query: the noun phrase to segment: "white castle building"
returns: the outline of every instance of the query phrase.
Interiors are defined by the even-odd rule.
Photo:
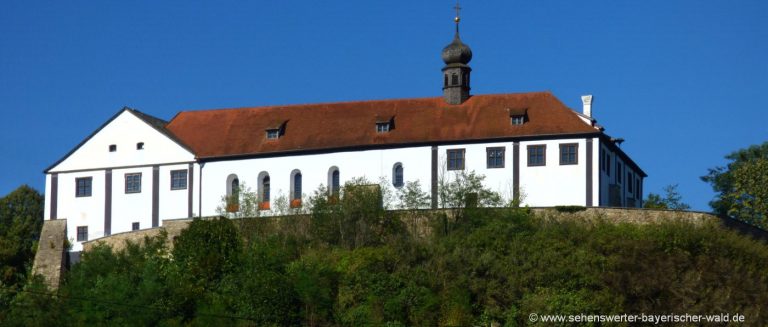
[[[255,186],[265,211],[278,193],[286,195],[293,205],[300,205],[302,198],[322,184],[333,190],[352,178],[361,177],[376,181],[383,177],[397,189],[410,181],[419,181],[431,195],[433,208],[438,206],[438,176],[443,171],[474,171],[485,176],[486,187],[517,198],[524,192],[523,205],[538,206],[570,205],[640,207],[645,173],[617,145],[622,141],[609,137],[592,116],[592,96],[583,96],[583,112],[574,112],[548,92],[492,95],[470,95],[471,49],[459,39],[458,22],[455,38],[443,51],[443,97],[226,109],[181,112],[168,121],[125,107],[62,158],[46,170],[45,219],[67,219],[67,234],[76,252],[82,249],[82,242],[122,232],[159,226],[164,219],[215,215],[224,195],[231,194],[242,183]]]

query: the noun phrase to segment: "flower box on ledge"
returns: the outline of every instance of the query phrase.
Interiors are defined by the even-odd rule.
[[[298,208],[302,206],[302,200],[300,199],[292,199],[290,203],[290,207],[293,208]]]
[[[270,210],[270,202],[260,202],[259,205],[259,210]]]
[[[239,204],[237,203],[228,203],[226,207],[226,211],[231,213],[240,211],[239,210]]]

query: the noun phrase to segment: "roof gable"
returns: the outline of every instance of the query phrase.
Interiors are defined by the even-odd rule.
[[[363,146],[427,143],[555,135],[599,133],[598,129],[580,119],[577,114],[547,92],[491,95],[476,95],[459,105],[447,105],[441,97],[412,99],[278,106],[181,112],[165,127],[190,146],[199,158],[210,158],[264,154],[296,151],[336,149]],[[265,130],[273,127],[275,121],[285,121],[284,134],[277,140],[266,140]],[[376,133],[376,123],[383,117],[394,117],[396,128],[386,133]],[[510,124],[510,113],[524,111],[529,119],[525,124],[517,126]]]
[[[176,139],[174,135],[164,128],[165,121],[126,107],[122,109],[68,153],[45,171],[46,173],[65,171],[96,169],[190,161],[194,161],[194,155],[188,147]],[[110,152],[110,145],[116,145],[116,151]],[[137,143],[143,143],[143,149],[137,149]]]

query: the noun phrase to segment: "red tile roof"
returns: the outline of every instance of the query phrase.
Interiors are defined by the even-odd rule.
[[[442,97],[280,106],[194,111],[184,111],[175,116],[166,127],[180,140],[194,151],[198,158],[209,158],[253,155],[297,151],[335,149],[365,146],[413,144],[418,143],[443,143],[455,141],[482,140],[517,137],[591,133],[600,134],[600,130],[584,122],[579,116],[548,92],[489,95],[475,95],[460,105],[447,105]],[[377,133],[375,123],[394,116],[394,129],[387,133]],[[265,130],[284,124],[284,134],[277,140],[267,140]],[[509,116],[522,111],[527,113],[528,121],[520,126],[511,125]]]

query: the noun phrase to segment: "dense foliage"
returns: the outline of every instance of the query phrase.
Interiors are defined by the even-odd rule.
[[[549,314],[674,313],[708,314],[724,312],[745,314],[748,325],[760,325],[768,320],[768,281],[768,245],[725,230],[714,223],[671,222],[645,225],[608,223],[597,220],[546,220],[521,209],[468,208],[451,217],[432,212],[433,232],[428,238],[414,238],[384,211],[364,205],[376,198],[358,194],[352,201],[330,197],[316,203],[308,226],[276,233],[263,228],[233,228],[240,223],[229,219],[197,220],[167,247],[163,235],[117,253],[104,246],[84,254],[81,262],[74,266],[56,297],[41,295],[33,283],[10,313],[5,325],[188,325],[321,326],[489,326],[493,321],[503,326],[527,325],[529,313]],[[271,219],[258,218],[252,224],[267,224]]]
[[[766,187],[768,183],[768,141],[758,145],[753,145],[747,148],[738,150],[726,156],[729,161],[726,167],[717,167],[709,170],[708,174],[702,177],[702,180],[711,184],[718,197],[709,203],[717,213],[730,216],[762,228],[768,230],[768,191]]]
[[[43,220],[43,196],[29,186],[23,185],[0,199],[0,321],[3,321],[3,314],[7,309],[16,293],[26,281],[28,272],[31,268]]]

